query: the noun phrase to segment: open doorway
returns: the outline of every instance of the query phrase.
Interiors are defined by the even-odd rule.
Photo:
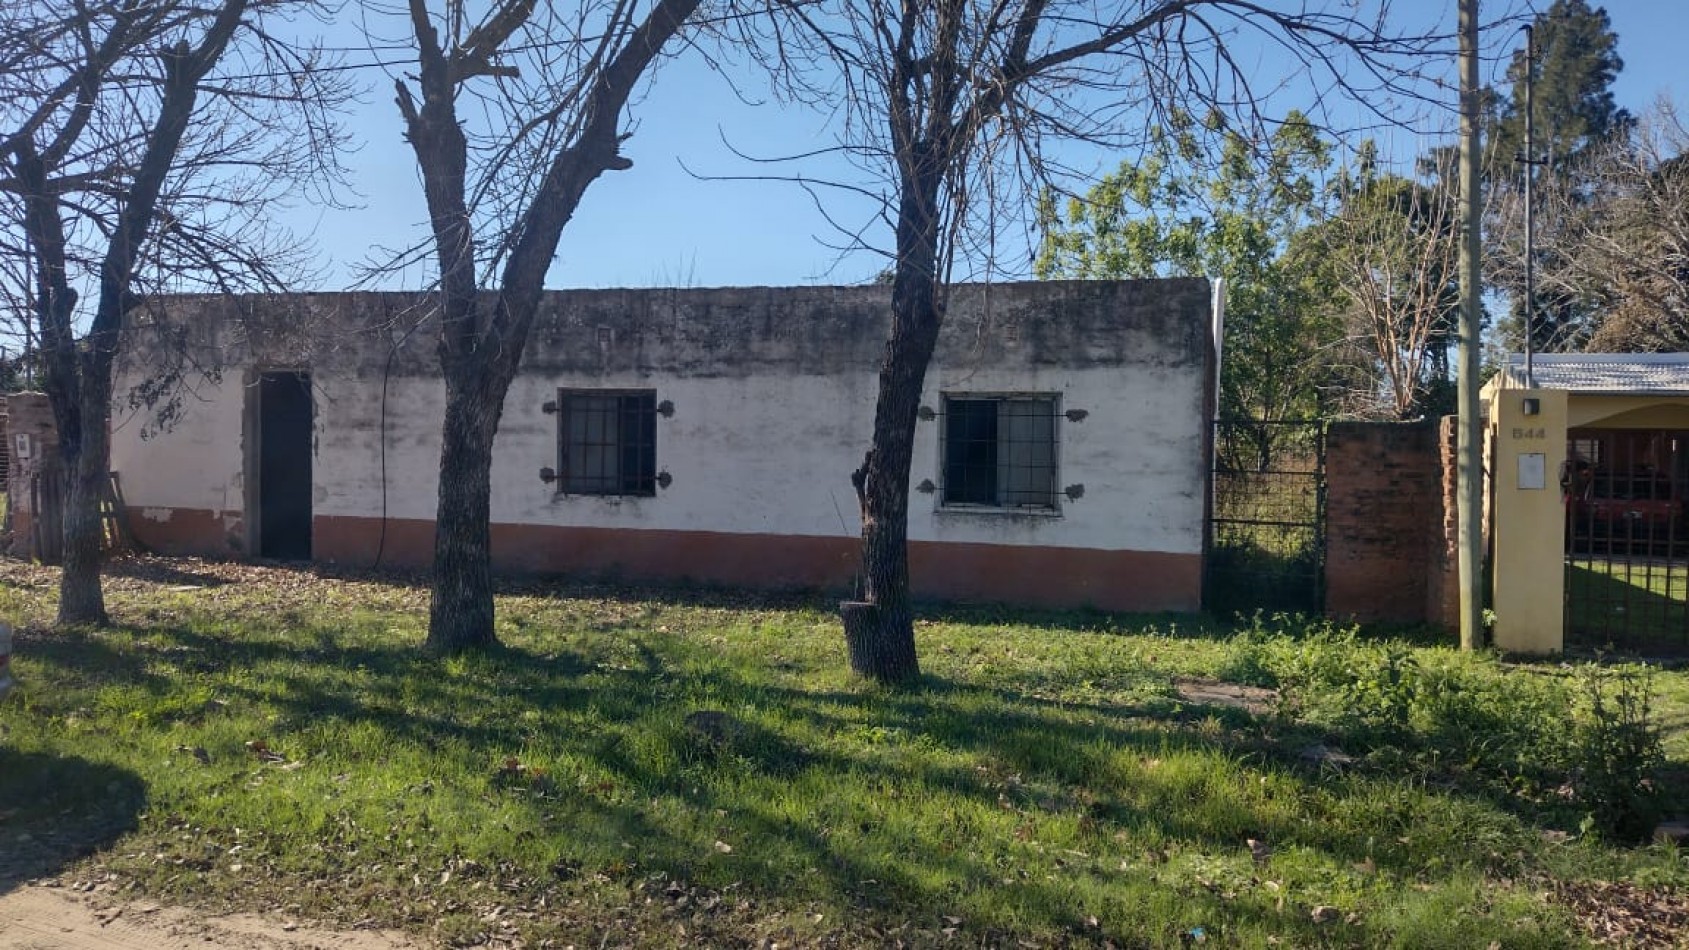
[[[308,372],[265,372],[259,376],[257,390],[257,552],[261,557],[285,560],[307,560],[311,557],[313,403]]]

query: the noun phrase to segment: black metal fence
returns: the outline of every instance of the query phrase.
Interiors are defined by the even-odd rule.
[[[1568,643],[1588,647],[1614,647],[1631,651],[1680,653],[1689,650],[1689,523],[1686,519],[1684,497],[1689,481],[1689,431],[1620,429],[1573,429],[1569,434],[1567,462],[1559,477],[1566,518],[1566,627]]]
[[[1214,423],[1213,493],[1204,584],[1205,608],[1220,615],[1252,611],[1318,613],[1323,609],[1325,546],[1325,427],[1322,421],[1288,420],[1221,420]]]

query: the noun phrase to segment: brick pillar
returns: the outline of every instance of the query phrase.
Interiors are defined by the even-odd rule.
[[[8,501],[12,530],[8,552],[15,556],[56,561],[62,540],[58,535],[60,520],[56,511],[47,512],[46,517],[36,510],[37,504],[52,505],[61,497],[55,421],[48,398],[44,393],[17,393],[8,397],[6,435],[9,453]]]
[[[1427,515],[1440,511],[1444,480],[1439,460],[1435,426],[1429,423],[1338,422],[1328,428],[1326,456],[1326,613],[1333,617],[1371,622],[1420,622],[1428,619],[1427,607],[1434,560]]]
[[[1425,608],[1425,621],[1453,630],[1459,626],[1457,472],[1457,417],[1450,415],[1439,419],[1436,436],[1436,450],[1440,474],[1440,491],[1428,511],[1428,565]]]

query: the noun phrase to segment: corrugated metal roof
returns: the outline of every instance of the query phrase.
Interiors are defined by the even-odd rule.
[[[1533,371],[1535,388],[1585,392],[1614,393],[1658,393],[1689,394],[1689,353],[1579,353],[1575,354],[1544,354],[1535,356]],[[1505,372],[1511,387],[1526,387],[1525,360],[1522,354],[1510,354]]]

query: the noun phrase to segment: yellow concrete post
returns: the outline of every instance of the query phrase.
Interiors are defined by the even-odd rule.
[[[1495,436],[1495,452],[1490,473],[1494,488],[1493,563],[1495,624],[1492,644],[1506,652],[1542,654],[1562,651],[1564,634],[1564,550],[1565,512],[1559,480],[1567,445],[1568,400],[1566,391],[1498,388],[1492,392],[1490,417]]]

